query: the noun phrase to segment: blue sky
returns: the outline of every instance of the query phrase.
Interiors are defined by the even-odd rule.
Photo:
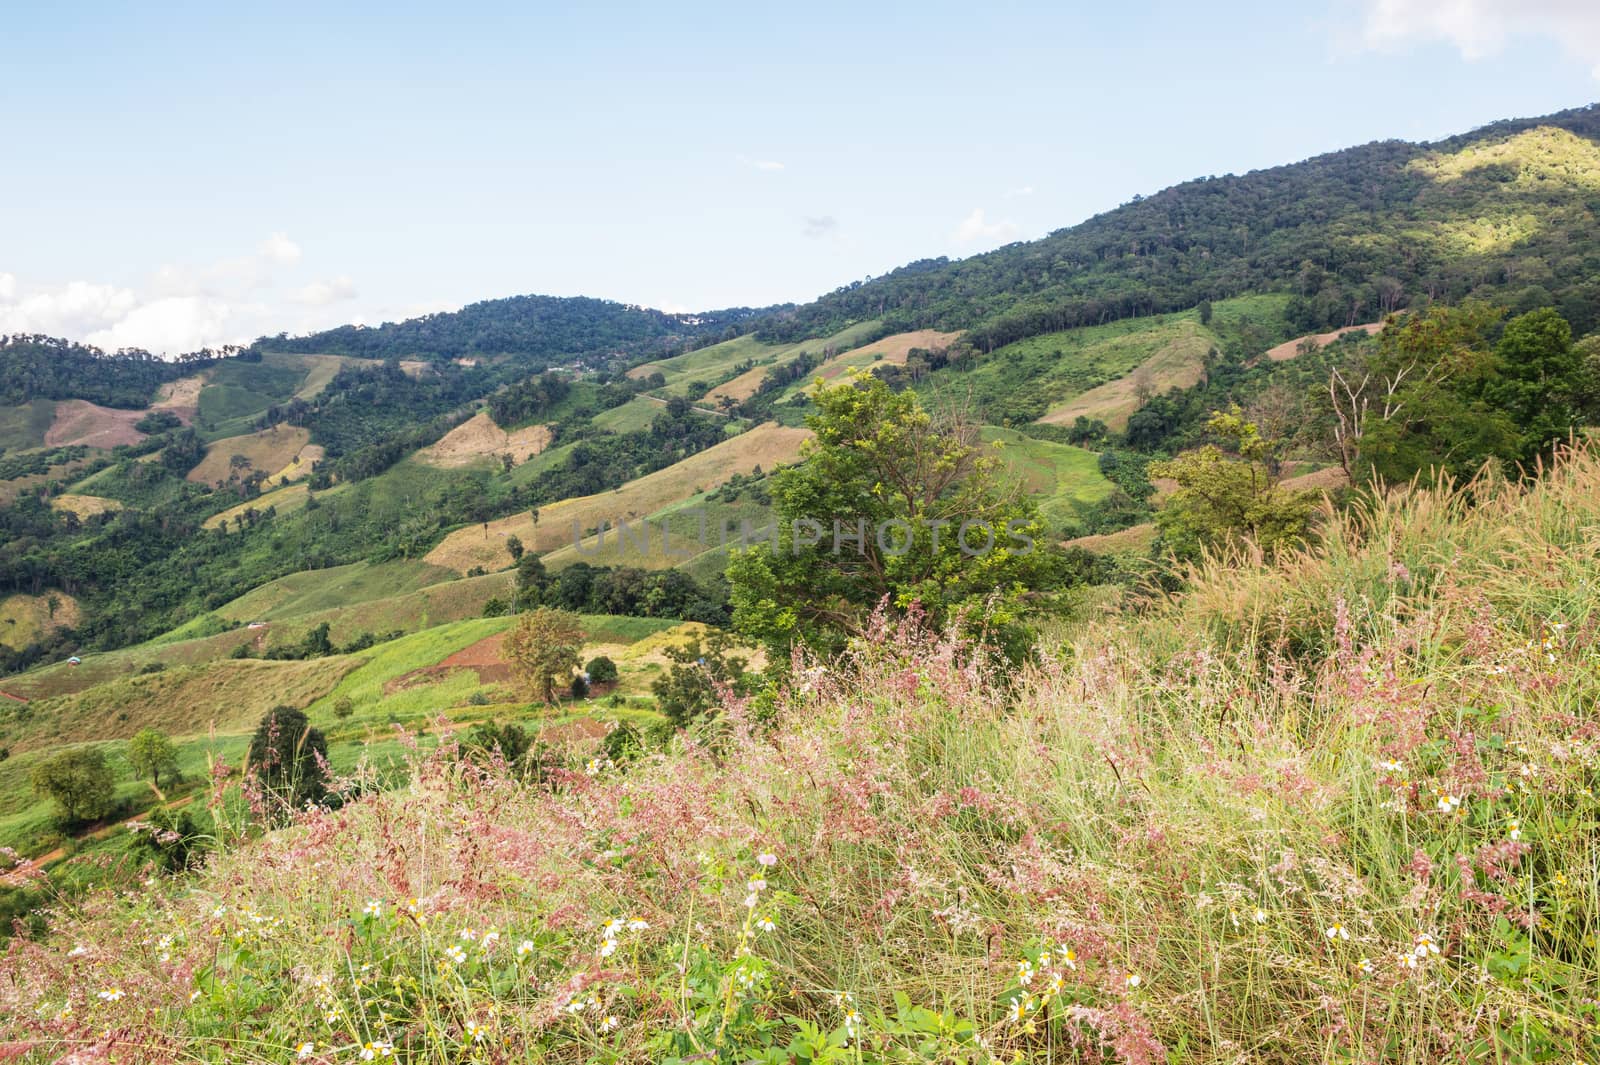
[[[948,4],[413,5],[315,5],[13,6],[0,22],[7,72],[0,85],[0,332],[39,331],[169,351],[351,321],[375,322],[516,293],[586,294],[681,310],[800,300],[923,256],[960,256],[1043,234],[1186,178],[1266,167],[1378,138],[1426,139],[1600,99],[1600,5],[1584,0],[1306,0],[1301,3]]]

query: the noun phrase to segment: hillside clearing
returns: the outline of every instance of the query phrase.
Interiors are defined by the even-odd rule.
[[[1375,335],[1383,330],[1384,322],[1372,322],[1323,333],[1304,336],[1277,345],[1265,351],[1265,358],[1275,362],[1287,361],[1294,358],[1305,350],[1315,350],[1325,346],[1349,332],[1362,332],[1369,336]]]
[[[0,599],[0,645],[16,650],[26,647],[48,632],[58,629],[76,627],[81,619],[81,611],[76,600],[65,592],[52,591],[39,595],[16,593]],[[0,685],[9,686],[12,678],[6,678]]]
[[[51,497],[50,504],[53,508],[76,515],[80,519],[124,509],[124,504],[117,500],[98,496],[69,493],[65,493]]]
[[[495,569],[510,563],[504,543],[513,534],[531,549],[543,553],[574,543],[574,538],[606,522],[635,519],[681,501],[700,491],[719,486],[735,473],[749,474],[757,465],[768,471],[776,465],[795,461],[810,431],[769,422],[689,457],[672,466],[631,481],[614,490],[562,501],[539,509],[537,526],[527,512],[454,531],[424,557],[426,562],[463,572],[477,565]]]
[[[44,444],[49,447],[80,445],[108,449],[121,445],[138,443],[146,437],[133,426],[147,415],[144,410],[124,410],[105,407],[80,399],[69,399],[55,403],[53,420],[45,435]]]
[[[1038,420],[1046,424],[1071,425],[1079,416],[1101,421],[1114,431],[1123,431],[1131,414],[1138,409],[1145,397],[1162,394],[1172,388],[1190,388],[1201,380],[1205,357],[1214,344],[1214,337],[1196,322],[1182,321],[1173,336],[1129,373],[1091,389],[1050,410]]]
[[[436,443],[417,452],[417,460],[441,468],[453,468],[469,465],[481,459],[499,459],[508,455],[517,465],[544,451],[554,437],[546,425],[534,425],[508,432],[497,425],[487,411],[482,411],[453,429]]]
[[[297,469],[309,475],[311,456],[303,454],[309,445],[310,433],[304,428],[279,424],[251,434],[220,439],[207,446],[204,458],[186,475],[190,482],[216,484],[256,471],[268,474],[270,479]],[[241,456],[247,465],[234,467],[234,456]]]
[[[155,400],[150,404],[150,410],[171,412],[185,425],[192,424],[198,414],[200,394],[207,382],[206,374],[200,373],[165,383],[158,389]]]

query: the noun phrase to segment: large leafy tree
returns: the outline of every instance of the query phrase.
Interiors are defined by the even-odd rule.
[[[572,676],[580,663],[579,653],[584,637],[579,617],[572,612],[540,606],[523,614],[503,642],[502,652],[513,672],[532,697],[546,703],[554,703],[558,692],[570,685]]]
[[[162,774],[166,774],[170,782],[178,777],[178,765],[175,747],[167,735],[153,728],[144,728],[134,735],[129,742],[127,757],[130,764],[139,775],[149,779],[153,787],[160,790]]]
[[[1565,439],[1584,420],[1582,407],[1588,388],[1587,371],[1581,353],[1574,348],[1569,324],[1555,309],[1546,307],[1518,316],[1509,322],[1494,349],[1496,376],[1486,389],[1486,398],[1516,424],[1522,436],[1521,459],[1528,462],[1553,443]]]
[[[1157,516],[1157,523],[1168,546],[1181,558],[1195,558],[1205,549],[1235,538],[1248,538],[1270,553],[1300,542],[1306,535],[1313,508],[1314,494],[1286,489],[1280,485],[1273,460],[1273,445],[1236,409],[1213,414],[1207,429],[1231,450],[1210,443],[1149,467],[1150,477],[1170,479],[1177,485]]]
[[[1042,541],[1045,532],[1032,502],[1003,476],[999,457],[980,438],[977,425],[956,408],[926,409],[911,391],[896,393],[878,378],[858,374],[842,385],[819,388],[807,424],[816,435],[803,451],[801,463],[774,473],[771,490],[777,528],[767,542],[736,553],[728,569],[735,629],[766,644],[773,661],[787,660],[789,646],[797,640],[824,654],[838,650],[882,602],[901,612],[918,603],[936,626],[958,617],[1018,654],[1027,647],[1028,635],[1022,622],[1024,598],[1051,583],[1053,569]]]
[[[70,821],[81,822],[93,821],[108,814],[115,806],[115,778],[104,755],[98,748],[86,747],[67,751],[41,762],[32,770],[31,782],[36,793],[46,795],[56,802],[63,817]]]

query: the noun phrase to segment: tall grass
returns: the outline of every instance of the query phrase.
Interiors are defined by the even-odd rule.
[[[1495,1062],[1595,1060],[1600,988],[1600,802],[1595,798],[1600,461],[1576,454],[1530,488],[1501,484],[1398,493],[1328,522],[1323,544],[1271,566],[1245,556],[1205,563],[1185,596],[1142,618],[1095,625],[1069,651],[1000,684],[973,649],[906,624],[884,625],[837,663],[797,663],[795,686],[771,700],[730,704],[712,726],[624,766],[598,760],[536,789],[454,759],[449,742],[415,758],[411,784],[332,811],[300,811],[293,826],[216,855],[203,872],[59,913],[47,942],[16,942],[0,969],[0,1015],[13,1018],[8,1053],[30,1060],[286,1060],[355,1061],[364,1053],[420,1061],[752,1061]]]

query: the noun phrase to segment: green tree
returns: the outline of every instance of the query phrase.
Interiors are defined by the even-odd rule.
[[[31,774],[31,783],[36,794],[45,795],[55,801],[63,817],[71,822],[87,822],[96,820],[110,813],[115,804],[115,779],[103,753],[96,747],[83,747],[61,753],[42,762],[34,767]]]
[[[620,674],[616,665],[608,656],[596,656],[588,662],[585,671],[589,676],[590,683],[597,686],[615,682]]]
[[[544,606],[525,612],[503,641],[502,652],[513,672],[532,698],[548,703],[554,703],[560,690],[569,686],[571,676],[580,663],[579,652],[584,638],[579,616],[570,612]]]
[[[858,374],[842,385],[819,388],[807,424],[815,434],[802,453],[803,462],[772,474],[771,491],[777,525],[775,541],[736,552],[728,569],[735,629],[766,644],[772,662],[787,662],[789,646],[798,641],[826,654],[839,650],[850,635],[860,632],[880,602],[902,612],[918,604],[936,626],[960,617],[1019,655],[1032,641],[1021,617],[1025,598],[1051,583],[1053,570],[1035,507],[1016,486],[1003,481],[999,455],[981,440],[978,426],[957,409],[926,410],[912,391],[894,392],[879,378]]]
[[[719,705],[723,688],[741,694],[747,687],[746,659],[729,653],[732,645],[726,632],[712,629],[703,644],[699,637],[691,638],[684,646],[667,648],[666,655],[674,663],[668,673],[652,682],[652,691],[657,701],[657,709],[677,727],[685,727],[696,718]]]
[[[506,540],[506,547],[514,564],[520,560],[524,554],[525,548],[521,539],[514,535],[509,535]]]
[[[247,762],[260,783],[292,807],[319,801],[327,795],[327,743],[321,731],[311,726],[305,712],[286,705],[277,705],[264,716],[251,739]]]
[[[129,763],[140,776],[148,778],[156,791],[160,792],[162,774],[168,774],[169,784],[178,778],[178,769],[176,751],[169,737],[158,730],[146,727],[135,734],[129,742],[127,756]]]
[[[1509,417],[1522,435],[1521,459],[1527,462],[1556,442],[1564,440],[1581,424],[1580,405],[1586,390],[1585,369],[1581,353],[1573,347],[1570,325],[1556,310],[1545,306],[1510,320],[1494,350],[1496,375],[1486,388],[1486,398]]]
[[[1313,492],[1284,490],[1274,472],[1273,447],[1237,409],[1213,414],[1207,429],[1230,444],[1231,454],[1215,444],[1207,444],[1165,462],[1151,463],[1148,471],[1151,478],[1166,478],[1178,482],[1155,519],[1169,547],[1181,558],[1195,558],[1204,549],[1237,537],[1247,537],[1270,553],[1303,541],[1307,533],[1315,499]]]

